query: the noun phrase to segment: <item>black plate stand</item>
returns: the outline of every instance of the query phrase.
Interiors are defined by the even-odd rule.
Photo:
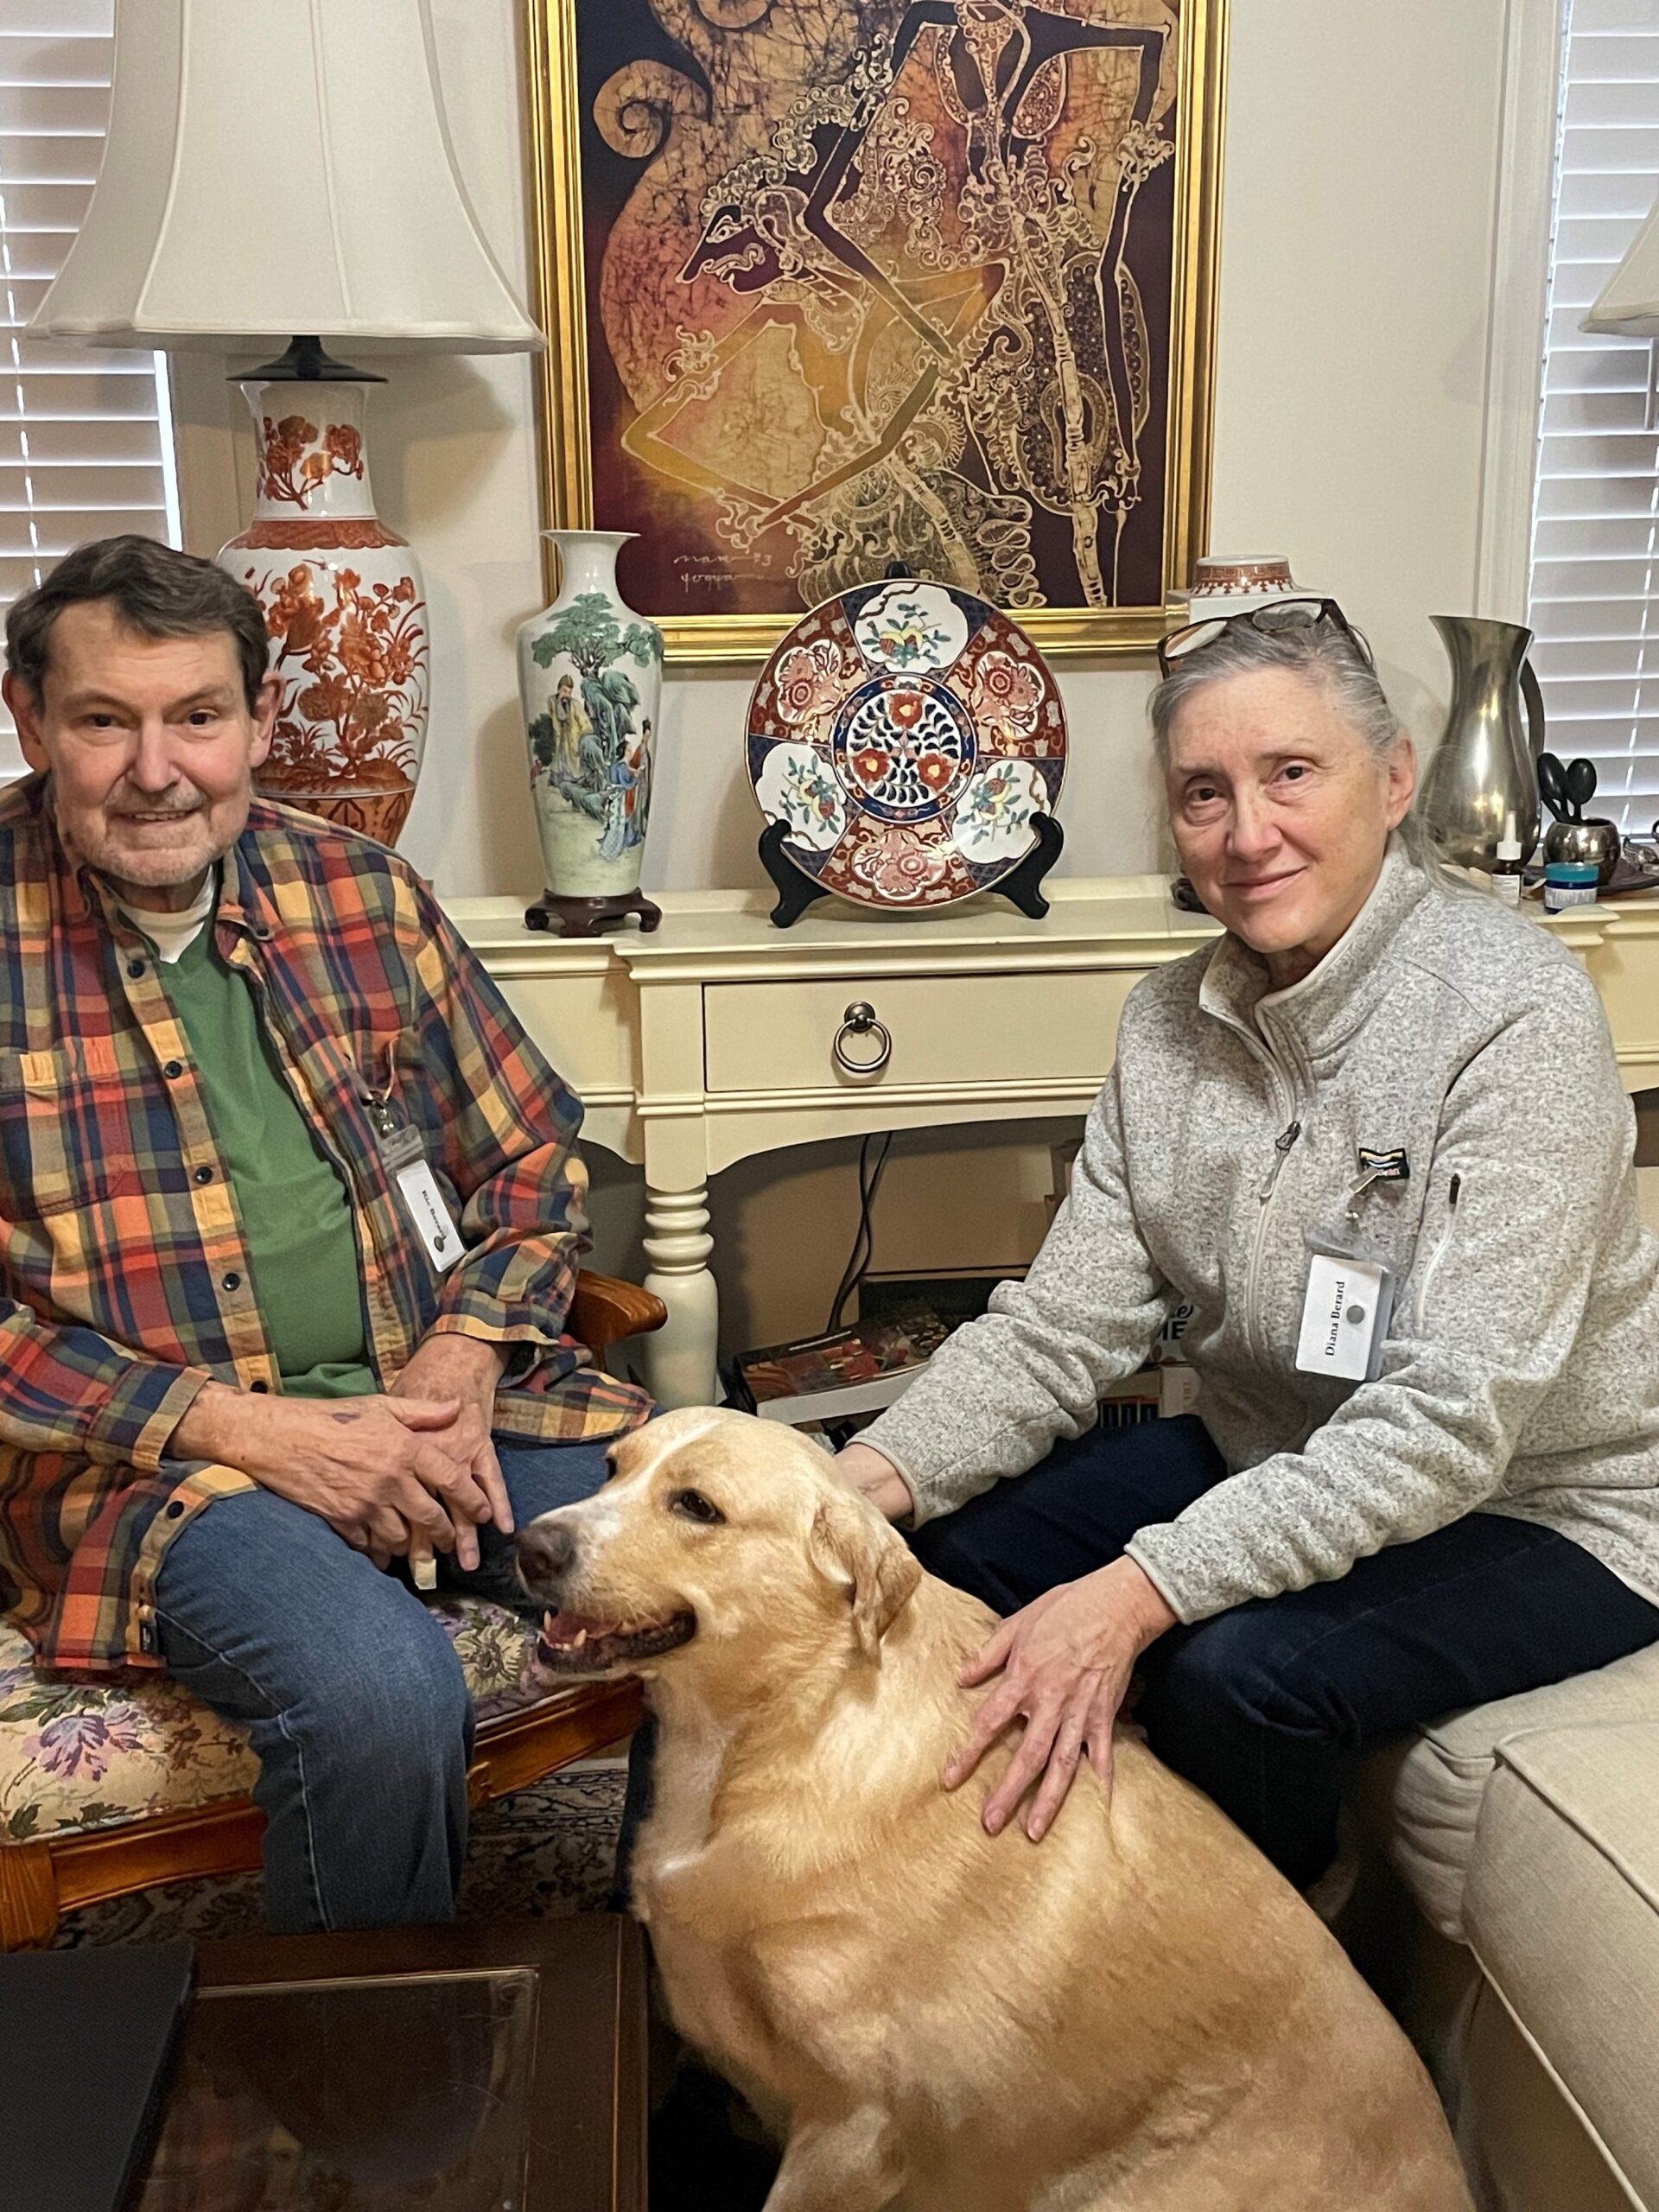
[[[769,823],[759,839],[758,855],[780,896],[769,918],[779,929],[789,929],[817,901],[830,895],[791,859],[785,847],[789,824],[780,820]],[[1023,861],[992,888],[1032,919],[1040,919],[1049,912],[1049,903],[1041,893],[1040,885],[1058,858],[1065,838],[1059,824],[1052,817],[1038,812],[1031,817],[1037,842]]]
[[[792,925],[816,902],[830,895],[789,858],[784,848],[789,824],[781,819],[770,823],[762,833],[758,844],[759,857],[780,895],[769,917],[774,925],[784,930]]]
[[[1033,920],[1046,916],[1050,904],[1041,893],[1040,884],[1057,861],[1064,844],[1064,833],[1057,820],[1039,812],[1031,817],[1037,841],[1024,860],[993,888]]]

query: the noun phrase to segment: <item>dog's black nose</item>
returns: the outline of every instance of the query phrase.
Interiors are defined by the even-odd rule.
[[[535,1589],[556,1582],[569,1571],[574,1562],[576,1548],[575,1537],[568,1527],[557,1522],[537,1521],[525,1529],[518,1538],[518,1560],[520,1575],[529,1588]]]

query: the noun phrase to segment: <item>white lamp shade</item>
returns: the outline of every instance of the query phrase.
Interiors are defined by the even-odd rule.
[[[1649,340],[1659,339],[1659,208],[1657,205],[1637,235],[1624,257],[1583,320],[1581,327],[1587,333]]]
[[[100,177],[77,240],[33,321],[37,332],[109,346],[280,348],[296,333],[341,341],[341,353],[532,350],[543,342],[482,237],[454,163],[436,79],[428,0],[117,0],[112,105]]]

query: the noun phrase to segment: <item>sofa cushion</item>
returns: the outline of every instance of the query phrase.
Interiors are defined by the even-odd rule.
[[[1510,1737],[1503,1745],[1482,1805],[1463,1910],[1467,1937],[1486,1975],[1583,2115],[1639,2202],[1659,2205],[1659,1721],[1577,1724]]]
[[[1626,1721],[1659,1723],[1659,1643],[1595,1672],[1447,1716],[1381,1754],[1369,1764],[1363,1795],[1367,1823],[1433,1928],[1455,1941],[1465,1941],[1464,1891],[1482,1802],[1501,1744],[1527,1731]]]
[[[243,1734],[163,1676],[103,1687],[41,1677],[33,1671],[29,1644],[17,1630],[0,1621],[0,1846],[118,1825],[146,1814],[182,1811],[249,1790],[258,1765]],[[441,1599],[429,1601],[457,1650],[480,1721],[546,1699],[549,1686],[531,1671],[537,1629],[507,1610],[470,1599]]]

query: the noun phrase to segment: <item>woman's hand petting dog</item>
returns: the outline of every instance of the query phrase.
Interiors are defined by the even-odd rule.
[[[1126,1696],[1135,1661],[1178,1618],[1144,1572],[1127,1557],[1071,1584],[1057,1586],[1005,1621],[958,1677],[964,1688],[1001,1679],[979,1707],[967,1740],[944,1767],[944,1786],[953,1790],[967,1778],[1011,1723],[1022,1716],[1026,1726],[1009,1769],[983,1808],[983,1826],[993,1835],[1001,1829],[1039,1775],[1043,1777],[1025,1822],[1028,1837],[1039,1842],[1052,1826],[1085,1753],[1109,1794],[1112,1778],[1114,1722]]]

